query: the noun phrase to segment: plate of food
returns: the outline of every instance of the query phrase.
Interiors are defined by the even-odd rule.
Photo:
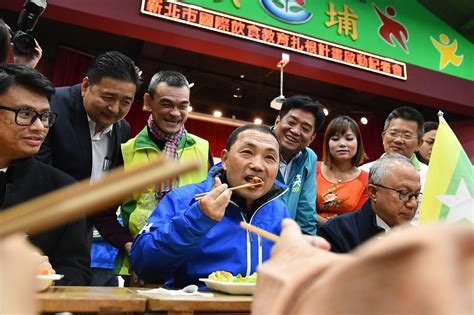
[[[47,270],[40,270],[38,274],[36,276],[36,287],[37,291],[43,291],[45,290],[52,285],[54,281],[62,279],[65,276],[60,274],[51,273]]]
[[[209,275],[208,278],[200,278],[199,280],[205,283],[207,287],[214,290],[223,292],[234,295],[252,295],[256,285],[257,273],[254,273],[248,276],[243,276],[239,274],[235,276],[228,272],[224,271],[216,271]]]

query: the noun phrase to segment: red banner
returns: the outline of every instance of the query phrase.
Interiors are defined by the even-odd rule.
[[[180,2],[169,2],[165,0],[142,0],[141,13],[185,24],[268,45],[283,49],[342,64],[383,75],[403,80],[407,80],[406,64],[398,61],[318,39],[256,22],[187,4]]]

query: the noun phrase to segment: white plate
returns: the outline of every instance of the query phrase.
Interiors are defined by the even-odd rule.
[[[65,275],[57,274],[50,274],[48,275],[38,275],[36,276],[37,282],[36,280],[37,283],[36,288],[37,286],[37,291],[42,291],[48,288],[53,282],[53,281],[62,279],[64,276]]]
[[[249,295],[253,294],[254,289],[257,283],[246,283],[228,282],[213,280],[206,278],[200,278],[199,280],[205,283],[208,288],[218,291],[224,292],[229,294],[238,295]]]

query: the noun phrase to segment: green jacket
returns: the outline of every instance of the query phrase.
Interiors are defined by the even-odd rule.
[[[302,154],[293,161],[288,179],[288,183],[284,181],[282,174],[278,172],[277,179],[287,185],[288,191],[281,197],[286,205],[291,216],[299,225],[304,233],[310,235],[315,235],[317,223],[316,208],[316,167],[317,157],[315,153],[312,149],[307,147],[302,152]]]
[[[130,233],[130,235],[134,238],[146,224],[149,217],[157,205],[156,192],[156,186],[151,186],[144,191],[134,194],[123,202],[120,209],[124,226]],[[208,170],[209,144],[206,140],[186,132],[181,139],[178,145],[177,152],[180,161],[201,161],[201,166],[199,170],[187,173],[179,177],[179,187],[193,183],[197,183],[206,179]],[[146,126],[136,137],[121,145],[125,170],[157,159],[160,155],[161,151],[155,143],[149,136]],[[129,264],[128,257],[124,257],[119,255],[116,261],[116,270],[121,274],[128,274]]]

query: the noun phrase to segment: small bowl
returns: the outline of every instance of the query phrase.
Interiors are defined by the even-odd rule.
[[[64,275],[56,274],[50,274],[48,275],[37,275],[36,278],[37,279],[36,283],[36,287],[37,291],[43,291],[50,287],[56,279],[57,280],[61,279],[65,276]]]

